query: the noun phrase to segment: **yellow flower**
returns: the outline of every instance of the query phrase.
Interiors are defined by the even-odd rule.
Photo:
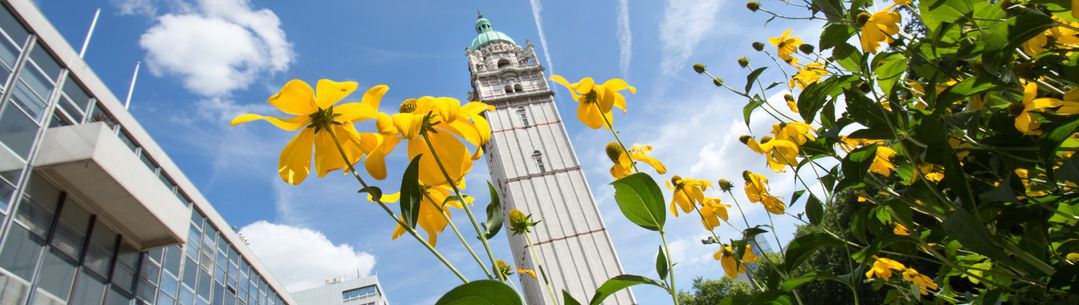
[[[379,112],[377,116],[377,127],[384,140],[369,156],[364,165],[371,176],[380,180],[386,177],[385,157],[402,141],[407,141],[408,155],[409,161],[422,153],[419,165],[419,180],[425,185],[459,184],[472,167],[472,161],[478,159],[482,154],[482,147],[490,141],[491,131],[488,121],[480,114],[486,111],[492,111],[493,107],[481,102],[471,102],[462,106],[458,100],[447,97],[435,97],[425,96],[418,99],[408,99],[401,104],[398,114],[391,115]],[[441,171],[434,155],[425,141],[425,135],[451,178],[449,182]],[[459,137],[476,147],[470,155],[468,148],[457,138]],[[429,117],[427,131],[423,132],[425,117]]]
[[[794,142],[783,139],[774,139],[768,136],[762,137],[760,144],[750,136],[744,136],[739,139],[748,146],[752,151],[766,155],[766,161],[770,169],[775,172],[783,172],[786,166],[797,166],[797,157],[799,154],[799,146]]]
[[[708,181],[681,177],[676,175],[671,180],[666,182],[667,188],[672,191],[672,200],[669,207],[672,214],[677,217],[679,215],[677,207],[681,208],[683,212],[690,213],[693,209],[694,205],[705,202],[704,191],[708,188],[713,186]]]
[[[909,236],[910,234],[909,230],[904,226],[900,224],[894,224],[893,230],[893,234],[898,235],[905,236]]]
[[[629,150],[628,154],[623,153],[622,146],[615,142],[610,142],[606,147],[606,151],[608,156],[615,164],[611,167],[610,172],[614,178],[619,179],[633,173],[633,161],[640,161],[651,166],[660,174],[665,174],[667,170],[663,164],[655,158],[648,156],[653,150],[652,145],[646,145],[634,144]]]
[[[768,179],[762,175],[756,174],[748,171],[744,171],[743,176],[745,183],[744,189],[747,197],[752,203],[760,203],[764,205],[767,211],[773,214],[785,214],[785,204],[776,197],[770,194],[767,183],[768,183]]]
[[[1072,252],[1067,254],[1066,257],[1067,260],[1070,261],[1074,262],[1079,261],[1079,253]]]
[[[797,70],[796,74],[792,78],[789,82],[789,86],[792,90],[796,86],[801,89],[805,89],[805,87],[820,80],[822,76],[828,75],[829,73],[824,67],[823,63],[814,62],[804,65],[806,66],[795,66]]]
[[[790,110],[794,113],[799,113],[799,111],[797,107],[797,104],[792,94],[785,94],[784,97],[786,104]]]
[[[836,144],[839,148],[848,153],[858,148],[863,146],[875,144],[880,144],[884,142],[881,140],[876,140],[856,138],[849,138],[846,136],[840,136],[840,140]]]
[[[913,268],[908,268],[903,272],[903,276],[904,280],[911,282],[918,285],[920,294],[924,296],[924,295],[928,295],[928,290],[936,290],[940,288],[933,280],[927,276],[921,274]]]
[[[532,214],[527,214],[517,209],[512,209],[509,213],[509,222],[508,226],[511,231],[515,235],[519,235],[524,234],[531,233],[531,228],[537,225],[542,220],[532,221]]]
[[[1045,52],[1047,48],[1066,49],[1070,49],[1079,48],[1079,32],[1070,28],[1061,26],[1055,26],[1049,28],[1023,43],[1023,50],[1028,54],[1032,56]],[[1079,27],[1079,22],[1070,22],[1054,16],[1052,18],[1057,22],[1067,24],[1073,27]]]
[[[891,175],[891,172],[895,169],[895,165],[891,162],[891,158],[897,153],[894,150],[886,146],[879,146],[876,150],[874,158],[869,168],[870,171],[887,177]]]
[[[347,167],[329,133],[333,132],[339,139],[344,150],[350,161],[358,162],[364,154],[370,153],[381,140],[379,135],[371,133],[359,133],[352,123],[374,118],[377,111],[377,105],[388,87],[384,85],[373,86],[365,93],[361,103],[348,103],[335,106],[336,103],[353,92],[358,84],[354,82],[339,82],[323,79],[317,83],[317,91],[301,80],[292,80],[285,84],[279,92],[268,99],[269,103],[282,112],[293,116],[286,118],[281,118],[251,114],[242,114],[232,119],[231,126],[256,120],[264,120],[283,130],[293,131],[303,129],[285,147],[280,154],[278,172],[282,180],[293,185],[298,185],[306,178],[310,171],[310,165],[313,152],[317,176],[322,177],[329,172]]]
[[[519,274],[526,275],[524,274],[528,275],[534,279],[537,279],[537,276],[534,270],[526,269],[521,268],[517,267],[516,270]]]
[[[800,45],[802,45],[802,40],[795,36],[790,36],[792,30],[787,30],[779,37],[774,37],[769,39],[769,42],[773,45],[777,47],[777,55],[783,60],[791,65],[795,65],[799,61],[791,56],[791,55],[797,52]]]
[[[1035,184],[1032,189],[1032,182],[1029,170],[1025,168],[1018,168],[1013,171],[1020,180],[1023,185],[1027,195],[1033,197],[1042,197],[1048,194],[1044,189]],[[1040,174],[1036,174],[1034,178],[1042,178]]]
[[[895,40],[890,36],[899,33],[898,25],[902,18],[900,14],[891,10],[892,5],[883,10],[873,14],[863,26],[861,33],[861,45],[864,52],[877,53],[880,42],[892,43]]]
[[[587,126],[593,129],[597,129],[601,127],[609,129],[608,123],[613,125],[612,107],[616,107],[626,112],[626,103],[624,97],[618,92],[626,89],[635,94],[636,89],[621,79],[615,78],[608,80],[601,85],[595,83],[591,77],[585,77],[576,83],[570,84],[566,79],[559,75],[553,75],[550,79],[568,89],[574,100],[579,102],[577,113],[579,119]]]
[[[1062,101],[1057,99],[1049,98],[1036,98],[1038,86],[1035,82],[1030,82],[1024,88],[1023,107],[1022,111],[1015,119],[1015,128],[1026,135],[1041,135],[1039,119],[1033,115],[1036,112],[1041,112],[1046,109],[1062,106]],[[1079,103],[1079,91],[1072,89],[1064,99],[1069,99],[1074,98],[1077,103]]]
[[[944,167],[941,165],[929,163],[922,163],[919,167],[920,172],[921,172],[926,180],[933,182],[940,182],[944,177]]]
[[[450,215],[450,210],[446,207],[463,208],[462,202],[451,195],[453,189],[445,184],[440,186],[426,187],[423,192],[419,209],[419,213],[417,219],[417,225],[427,233],[428,237],[428,241],[433,247],[437,242],[437,235],[443,231],[448,223],[446,220]],[[381,197],[381,201],[385,203],[396,202],[401,198],[399,193],[386,194]],[[392,239],[396,239],[406,232],[404,227],[398,224],[391,236]],[[470,203],[474,200],[469,197],[464,199],[466,203]],[[373,201],[370,195],[367,200]],[[445,212],[445,217],[441,214]]]
[[[873,278],[875,277],[887,280],[891,278],[893,271],[902,271],[906,269],[904,265],[896,261],[886,258],[876,258],[876,259],[873,265],[865,274],[867,278]]]
[[[774,139],[792,141],[798,145],[802,145],[809,141],[816,139],[812,132],[816,131],[808,124],[800,122],[790,122],[792,123],[773,124],[771,133],[776,137]]]
[[[745,264],[754,263],[758,261],[758,257],[753,253],[751,245],[746,245],[744,253],[741,259],[741,264],[735,261],[733,248],[729,245],[724,244],[721,249],[713,255],[713,258],[720,261],[723,269],[728,277],[733,278],[742,273],[746,272]]]
[[[895,5],[908,5],[912,3],[912,0],[896,0],[894,1]]]
[[[711,230],[720,225],[720,218],[724,221],[730,220],[727,209],[731,205],[724,204],[717,198],[705,198],[699,210],[702,217],[702,223],[706,229]]]

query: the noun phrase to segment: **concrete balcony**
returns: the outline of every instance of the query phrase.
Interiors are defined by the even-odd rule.
[[[66,191],[73,194],[95,214],[118,229],[121,234],[128,237],[141,250],[186,241],[191,210],[174,195],[173,191],[159,180],[156,174],[139,160],[138,156],[116,136],[115,131],[101,122],[51,128],[46,131],[34,167],[36,172],[43,175]]]

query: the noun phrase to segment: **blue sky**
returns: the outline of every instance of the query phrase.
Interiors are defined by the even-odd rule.
[[[378,274],[393,304],[429,304],[459,282],[412,240],[388,238],[394,227],[381,210],[358,197],[355,182],[337,173],[293,187],[281,182],[274,171],[279,151],[292,135],[265,124],[228,128],[228,119],[242,112],[278,114],[263,101],[291,78],[314,82],[321,78],[358,81],[362,88],[386,83],[391,89],[382,102],[387,108],[408,97],[427,95],[463,98],[470,87],[464,50],[474,36],[473,25],[478,8],[495,26],[521,43],[531,39],[548,70],[574,80],[587,75],[600,79],[622,77],[639,89],[636,95],[628,96],[629,113],[615,115],[626,142],[656,145],[654,156],[667,163],[670,173],[714,181],[722,177],[741,184],[740,172],[745,169],[770,175],[773,189],[788,198],[795,181],[768,173],[763,161],[736,140],[748,132],[741,119],[742,99],[717,88],[691,71],[690,64],[701,62],[737,88],[749,71],[737,67],[736,58],[748,55],[755,66],[771,66],[763,78],[782,79],[769,59],[749,48],[752,41],[763,41],[793,27],[797,36],[812,37],[821,31],[820,24],[765,23],[766,17],[746,11],[742,2],[686,0],[630,1],[317,1],[175,0],[37,0],[38,5],[73,46],[81,45],[95,8],[103,11],[85,59],[118,96],[124,96],[136,61],[144,63],[130,110],[228,221],[248,238],[259,257],[290,290],[310,287],[338,274]],[[612,139],[606,131],[589,129],[575,119],[575,104],[561,88],[555,97],[626,272],[654,276],[654,256],[659,237],[624,220],[614,203],[604,145]],[[716,249],[699,244],[706,234],[697,220],[686,216],[668,219],[679,284],[686,289],[692,277],[719,278],[724,273],[710,256]],[[442,237],[439,249],[475,279],[481,276],[469,257],[449,236]],[[485,205],[487,170],[481,158],[468,178],[472,193]],[[400,154],[390,157],[390,178],[376,184],[393,191],[406,161]],[[662,304],[670,301],[658,288],[634,289],[640,304]],[[780,239],[789,240],[795,221],[787,216],[775,218]],[[748,218],[755,224],[768,223],[761,205],[746,205]],[[754,115],[753,135],[762,136],[772,122],[762,114]],[[510,262],[506,240],[501,235],[492,241],[497,255]],[[724,240],[736,236],[726,226],[718,231]],[[767,92],[782,108],[782,91]],[[762,1],[765,7],[780,6],[779,1]],[[468,228],[465,217],[457,217],[460,227]],[[802,209],[800,203],[791,209],[795,215]],[[728,196],[711,193],[729,203]]]

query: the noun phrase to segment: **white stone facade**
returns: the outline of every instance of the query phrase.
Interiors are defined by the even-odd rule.
[[[555,104],[552,92],[530,42],[524,47],[498,40],[473,51],[466,50],[471,74],[472,91],[468,99],[483,101],[496,107],[496,111],[486,114],[493,132],[492,139],[485,149],[493,182],[498,190],[505,211],[516,208],[542,221],[533,231],[531,237],[544,270],[561,302],[561,291],[565,290],[577,299],[587,303],[597,288],[607,279],[623,273],[617,256]],[[528,305],[551,305],[543,280],[522,277],[523,292]],[[507,234],[516,265],[540,273],[529,255],[524,238]],[[628,305],[637,303],[628,289],[609,298],[604,304]]]

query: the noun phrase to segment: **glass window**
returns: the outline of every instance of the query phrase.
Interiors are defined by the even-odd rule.
[[[71,300],[70,305],[97,305],[101,303],[105,288],[105,280],[97,275],[87,272],[87,269],[83,269],[76,282],[76,285]]]
[[[55,230],[51,244],[57,249],[68,255],[71,259],[76,259],[80,257],[87,231],[90,225],[90,214],[84,209],[68,197],[67,197],[61,209],[59,222]]]
[[[180,296],[178,299],[181,305],[193,305],[195,296],[194,292],[190,289],[185,287],[180,290]]]
[[[152,303],[152,304],[159,305],[175,305],[175,301],[171,296],[167,295],[160,291],[159,291],[157,295],[157,298],[156,303]]]
[[[161,269],[161,267],[151,261],[145,258],[140,266],[141,270],[140,272],[140,276],[150,283],[156,285],[158,281]]]
[[[179,274],[181,254],[179,246],[168,246],[165,250],[164,262],[163,267],[174,274]]]
[[[8,235],[7,240],[0,254],[0,265],[8,271],[25,280],[31,279],[44,243],[43,239],[37,236],[21,226],[13,225]]]
[[[91,98],[87,91],[80,86],[78,82],[73,79],[69,73],[69,77],[65,81],[62,89],[64,93],[78,108],[82,112],[90,106]]]
[[[83,118],[83,111],[75,106],[73,102],[66,97],[62,97],[58,102],[60,109],[57,113],[62,113],[71,118],[72,121],[82,122]],[[71,123],[64,124],[58,125],[54,117],[54,121],[50,123],[51,127],[71,125]]]
[[[35,121],[14,105],[8,105],[0,116],[0,141],[17,154],[23,159],[26,159],[39,127]]]
[[[223,304],[222,300],[224,296],[224,291],[223,286],[219,283],[215,283],[214,285],[213,296],[211,304],[214,305],[221,305]]]
[[[150,282],[146,278],[141,278],[136,286],[137,292],[136,296],[147,303],[152,304],[154,303],[154,297],[157,290],[156,285]]]
[[[122,129],[118,136],[123,143],[130,148],[132,152],[137,152],[139,147],[138,146],[127,133],[127,132]],[[152,165],[152,160],[147,166],[153,169],[155,165]],[[148,161],[144,161],[145,164]]]
[[[196,295],[207,299],[210,297],[211,279],[210,274],[204,270],[200,269],[198,273],[198,286],[196,289]]]
[[[196,288],[196,282],[198,270],[199,269],[196,263],[189,257],[185,259],[185,264],[183,268],[183,283],[189,287]]]
[[[14,193],[15,189],[13,185],[6,181],[7,180],[0,179],[0,214],[6,213],[8,207],[7,202],[9,202]],[[0,151],[0,154],[5,154],[5,152]],[[7,163],[5,162],[0,162],[1,163]]]
[[[118,124],[115,118],[104,110],[104,107],[99,104],[95,104],[94,108],[90,117],[90,122],[103,122],[111,128],[116,128]]]
[[[25,27],[4,7],[0,13],[0,27],[6,35],[21,47],[22,43],[26,40],[29,35],[29,33]]]
[[[38,289],[43,290],[56,297],[62,302],[67,300],[75,276],[77,261],[62,254],[54,249],[46,253],[38,278]]]
[[[2,86],[10,76],[13,70],[19,54],[19,47],[12,44],[0,36],[0,86]]]
[[[161,280],[160,290],[171,296],[175,296],[177,292],[177,288],[179,287],[179,283],[177,277],[167,272],[163,273]]]
[[[108,291],[108,294],[104,303],[106,305],[126,305],[130,304],[133,296],[129,294],[116,286],[112,286]]]
[[[60,75],[61,67],[57,60],[49,53],[43,45],[39,41],[30,52],[30,58],[44,73],[44,79],[48,80],[48,83],[54,83],[59,76]],[[47,98],[47,94],[51,92],[51,86],[49,86],[48,90],[38,92]]]
[[[16,219],[20,222],[28,227],[34,234],[43,239],[46,237],[60,196],[60,191],[50,183],[37,175],[33,175],[29,181],[29,198],[23,197],[24,204],[20,204]]]
[[[84,261],[84,266],[103,277],[107,275],[110,268],[110,261],[113,255],[117,239],[117,234],[101,222],[96,222],[92,230],[90,242]]]
[[[28,282],[8,275],[6,273],[0,272],[0,304],[21,304],[24,298],[28,295],[29,287],[30,286]]]

